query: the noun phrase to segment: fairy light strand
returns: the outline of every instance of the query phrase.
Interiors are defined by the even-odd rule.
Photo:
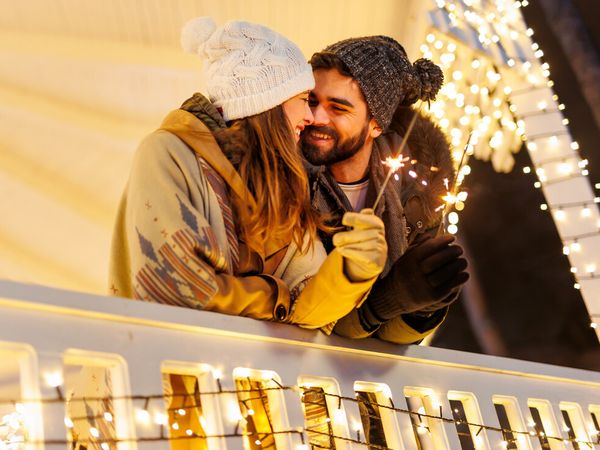
[[[557,130],[525,134],[524,129],[528,118],[564,114],[565,106],[552,90],[554,83],[550,78],[549,63],[540,61],[544,54],[537,43],[530,41],[534,31],[530,28],[526,29],[520,13],[510,8],[514,6],[525,7],[529,2],[495,2],[496,10],[486,9],[476,2],[444,0],[436,0],[437,9],[442,11],[449,21],[447,30],[433,29],[421,46],[422,57],[439,60],[449,82],[442,88],[440,105],[432,104],[433,116],[445,130],[455,132],[452,136],[453,146],[466,127],[481,127],[484,131],[483,141],[475,149],[475,156],[481,159],[490,159],[500,146],[504,152],[510,143],[506,141],[511,120],[506,115],[506,105],[518,132],[523,126],[521,138],[533,155],[542,140],[548,138],[552,146],[569,145],[573,153],[535,162],[535,166],[540,168],[553,161],[559,162],[558,174],[549,178],[544,174],[538,175],[539,180],[533,185],[537,188],[550,187],[588,177],[587,160],[582,158],[577,151],[580,147],[576,141],[565,144],[563,136],[570,140],[569,119],[563,116]],[[501,71],[496,66],[500,61],[505,74],[517,74],[527,86],[513,90],[506,82]],[[597,216],[597,210],[590,206],[598,202],[594,201],[578,202],[573,207],[582,207],[580,216],[583,221]],[[537,104],[527,108],[511,102],[534,92],[543,93]],[[541,209],[556,211],[554,219],[561,222],[567,220],[563,209],[572,205],[543,204]],[[461,36],[452,29],[474,30],[479,41],[476,46],[468,37],[471,33]],[[513,42],[525,52],[522,59],[510,55]],[[503,126],[494,134],[490,129],[497,122]],[[510,152],[498,159],[512,159]],[[463,50],[456,55],[456,46],[462,46]],[[481,150],[482,143],[493,148]],[[499,45],[503,45],[502,52],[495,51]],[[562,238],[563,245],[568,244],[568,238]],[[531,51],[531,59],[527,60],[525,55]],[[588,235],[595,236],[599,233],[594,232]],[[489,83],[483,83],[487,76]]]
[[[298,435],[302,446],[305,442],[305,433],[320,434],[326,435],[333,439],[337,439],[383,450],[387,450],[388,448],[367,440],[367,435],[363,441],[358,433],[356,439],[320,431],[311,427],[302,427],[294,429],[256,433],[239,432],[239,421],[233,433],[211,434],[199,434],[191,431],[185,435],[166,437],[164,431],[165,423],[160,424],[160,435],[132,438],[111,438],[77,439],[78,443],[114,444],[130,442],[140,443],[145,442],[170,441],[191,439],[230,438],[258,438],[258,442],[269,436],[280,435]],[[360,398],[345,396],[327,392],[321,392],[326,397],[330,397],[336,400],[341,411],[342,402],[363,403],[369,403],[381,409],[385,409],[398,413],[418,417],[421,422],[425,418],[433,420],[439,420],[446,423],[462,424],[478,430],[477,434],[484,430],[501,433],[503,438],[509,433],[516,435],[531,435],[532,432],[509,429],[458,419],[444,417],[441,404],[439,410],[439,414],[431,414],[421,410],[417,411],[409,409],[396,407],[390,397],[389,404],[373,402]],[[256,389],[234,389],[221,392],[201,392],[200,395],[225,395],[233,393],[243,393],[269,390],[302,392],[303,387],[295,385],[285,386],[278,382],[276,387]],[[114,401],[118,398],[122,400],[143,400],[148,402],[143,405],[148,408],[151,399],[166,398],[162,393],[153,395],[143,395],[111,397]],[[70,440],[51,439],[45,440],[30,440],[25,438],[18,442],[23,444],[48,445],[71,444]],[[556,436],[545,435],[545,439],[589,445],[593,443],[574,438],[567,438]],[[23,401],[18,404],[37,402],[42,403],[56,403],[65,402],[64,398],[57,396],[57,397]],[[195,394],[175,394],[166,397],[183,396],[191,398],[189,409],[195,402]],[[6,403],[15,404],[13,400],[0,400],[0,403]],[[69,401],[84,401],[84,399],[74,398]],[[593,314],[593,319],[599,318],[600,315]],[[262,398],[264,402],[264,397],[255,397],[255,399]],[[426,432],[431,432],[427,426]],[[84,418],[90,420],[92,416]],[[88,401],[92,398],[85,397]],[[73,418],[77,420],[81,418]]]

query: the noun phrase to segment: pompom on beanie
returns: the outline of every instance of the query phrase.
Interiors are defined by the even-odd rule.
[[[314,79],[311,67],[298,47],[282,35],[264,26],[244,21],[230,21],[218,29],[211,17],[198,17],[190,21],[182,28],[181,43],[184,50],[198,55],[203,59],[206,82],[206,93],[215,106],[221,109],[225,120],[228,121],[261,113],[281,104],[285,101],[304,91],[314,88]]]

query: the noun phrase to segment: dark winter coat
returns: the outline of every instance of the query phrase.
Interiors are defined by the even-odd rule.
[[[382,277],[386,276],[391,267],[422,234],[436,234],[442,215],[440,207],[443,203],[442,198],[447,191],[447,184],[453,184],[454,173],[449,143],[440,128],[424,115],[419,114],[402,154],[409,158],[400,175],[391,179],[375,212],[385,223],[388,246],[388,260]],[[396,111],[388,130],[374,141],[369,170],[369,185],[366,202],[367,207],[372,205],[387,174],[387,168],[382,162],[389,156],[396,155],[413,115],[415,109],[402,107]],[[340,226],[344,212],[353,210],[346,196],[327,169],[308,165],[308,171],[314,205],[320,210],[331,214],[330,225]],[[420,341],[434,330],[444,319],[447,307],[428,318],[417,314],[405,314],[382,325],[376,332],[379,338],[393,342],[406,344]],[[351,314],[338,323],[335,331],[348,337],[360,338],[369,336],[374,331],[367,331],[361,324],[355,309]],[[323,235],[322,239],[328,252],[332,250],[331,236]],[[406,335],[413,336],[409,342],[405,340]],[[414,177],[409,174],[409,170],[413,172]]]

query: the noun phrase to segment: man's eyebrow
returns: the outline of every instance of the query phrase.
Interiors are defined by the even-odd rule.
[[[344,105],[351,108],[354,108],[354,105],[346,99],[333,97],[329,97],[328,99],[330,102],[339,104]]]

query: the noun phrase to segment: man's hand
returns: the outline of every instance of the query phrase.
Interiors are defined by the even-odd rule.
[[[453,244],[455,238],[449,234],[437,237],[427,238],[408,250],[392,267],[388,275],[376,283],[364,306],[368,309],[367,317],[374,316],[380,323],[404,313],[419,312],[433,312],[446,306],[454,300],[459,287],[468,280],[469,274],[465,271],[467,267],[467,260],[461,256],[464,250],[457,244]]]
[[[349,279],[356,282],[370,279],[379,275],[384,268],[387,257],[387,245],[385,237],[384,225],[380,218],[374,215],[371,209],[363,209],[360,213],[350,212],[345,213],[342,220],[343,225],[353,228],[349,231],[336,233],[333,237],[333,244],[344,258],[344,270]]]

